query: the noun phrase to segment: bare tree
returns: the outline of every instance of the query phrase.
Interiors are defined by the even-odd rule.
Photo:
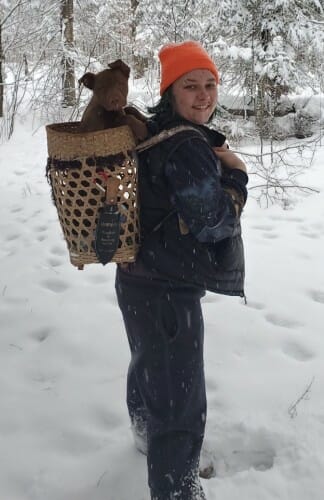
[[[4,73],[4,66],[5,54],[3,42],[3,27],[8,20],[18,7],[22,4],[22,0],[18,0],[11,9],[9,9],[5,14],[4,10],[3,5],[0,5],[0,117],[4,117],[4,88],[5,82]]]
[[[144,71],[148,64],[148,59],[139,54],[136,48],[137,24],[137,9],[140,3],[140,0],[131,0],[131,30],[132,50],[134,70],[134,74],[136,78],[144,77]]]
[[[11,2],[1,2],[0,9],[0,117],[6,118],[1,122],[0,136],[5,131],[4,136],[10,137],[13,131],[16,111],[19,104],[18,89],[20,83],[21,69],[19,54],[14,61],[17,62],[12,71],[13,77],[10,87],[10,93],[5,104],[5,97],[7,97],[7,93],[5,93],[6,83],[4,65],[7,64],[7,53],[10,52],[10,47],[14,45],[13,41],[18,38],[17,33],[22,23],[20,15],[27,4],[28,0],[16,0]],[[24,93],[22,88],[21,97]],[[12,60],[14,60],[13,52],[12,55]],[[10,31],[11,37],[8,35]]]
[[[4,93],[4,81],[2,65],[4,57],[3,51],[2,40],[2,17],[1,15],[0,22],[0,117],[3,117],[3,113]]]
[[[254,178],[255,182],[250,187],[250,194],[257,200],[260,205],[268,206],[273,203],[281,204],[283,208],[288,208],[292,200],[292,195],[298,191],[307,194],[320,192],[313,187],[300,184],[298,178],[306,168],[309,168],[313,161],[316,148],[320,142],[320,137],[316,137],[318,138],[287,144],[274,145],[272,141],[266,144],[261,141],[259,145],[260,148],[258,153],[250,153],[232,150],[241,155],[249,166],[249,176]]]
[[[74,38],[73,23],[74,9],[73,0],[61,0],[61,28],[63,49],[62,62],[62,76],[63,98],[63,106],[67,107],[74,106],[76,101],[75,82],[75,72],[73,55],[74,45]]]

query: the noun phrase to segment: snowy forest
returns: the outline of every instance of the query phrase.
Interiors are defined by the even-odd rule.
[[[157,52],[163,43],[193,39],[200,41],[210,53],[218,65],[222,77],[218,110],[218,123],[229,135],[237,138],[257,132],[261,137],[280,138],[290,134],[300,137],[311,135],[320,119],[324,81],[324,4],[323,0],[224,0],[220,1],[198,0],[168,0],[154,2],[145,0],[0,0],[0,110],[2,139],[9,139],[14,129],[16,117],[22,112],[35,113],[45,122],[78,118],[89,96],[78,87],[78,79],[86,70],[98,71],[117,58],[123,59],[132,68],[132,77],[143,90],[144,98],[135,104],[142,108],[156,100],[158,75]],[[290,126],[282,129],[275,118],[288,115]],[[308,104],[310,96],[317,96],[317,109],[309,108]]]

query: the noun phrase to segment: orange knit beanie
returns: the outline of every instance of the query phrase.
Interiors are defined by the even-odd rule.
[[[216,66],[207,52],[198,42],[192,41],[188,41],[181,43],[173,43],[163,46],[159,52],[159,56],[161,67],[160,95],[162,95],[169,86],[186,73],[196,69],[207,69],[215,76],[217,84],[219,81],[219,74]]]

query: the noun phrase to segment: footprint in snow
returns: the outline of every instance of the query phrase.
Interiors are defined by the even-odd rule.
[[[40,226],[36,226],[34,229],[36,233],[39,233],[38,236],[36,236],[37,241],[41,242],[47,239],[47,234],[44,233],[48,230],[48,226],[44,225],[39,225]]]
[[[302,326],[300,323],[292,319],[281,316],[279,316],[275,314],[267,314],[265,317],[266,320],[276,326],[279,326],[293,329]]]
[[[282,348],[283,353],[292,358],[295,360],[303,362],[308,361],[314,358],[314,354],[312,353],[306,348],[298,343],[293,341],[289,341],[284,344]]]
[[[65,256],[67,252],[66,248],[62,246],[61,246],[56,245],[51,248],[51,253],[55,255],[56,256]]]
[[[311,290],[309,293],[309,294],[313,301],[322,304],[324,304],[324,291],[318,290]]]
[[[243,305],[257,310],[261,310],[265,308],[265,305],[259,302],[251,301],[247,300],[247,303]]]
[[[108,406],[103,405],[103,406],[95,408],[92,409],[92,423],[97,430],[98,428],[107,430],[112,431],[119,428],[124,422],[121,423],[120,415],[112,410],[109,410]]]
[[[40,242],[41,242],[47,239],[47,236],[45,235],[40,235],[36,237],[36,240]]]
[[[305,237],[312,239],[318,239],[321,235],[317,233],[312,232],[308,232],[304,231],[305,232],[301,232],[300,234]]]
[[[28,224],[29,220],[29,218],[27,217],[18,217],[17,220],[18,223],[21,224]]]
[[[61,293],[65,291],[69,288],[68,284],[65,281],[57,279],[49,279],[45,280],[41,283],[43,287],[53,292],[57,293]]]
[[[9,256],[10,255],[10,251],[9,250],[5,250],[0,248],[0,257],[1,259]]]
[[[302,223],[304,219],[297,217],[289,217],[282,219],[286,222],[287,220],[287,222],[291,222]]]
[[[18,213],[22,211],[23,211],[23,207],[19,206],[20,207],[14,207],[11,209],[11,213]]]
[[[43,328],[38,328],[38,329],[31,332],[30,336],[36,341],[40,343],[44,342],[50,335],[52,331],[49,327],[41,327]]]
[[[270,233],[271,232],[267,233],[262,233],[262,235],[264,238],[271,239],[277,239],[278,237],[278,235],[274,233]]]
[[[15,170],[13,173],[17,176],[22,176],[26,174],[28,172],[25,170]]]
[[[315,239],[319,238],[321,235],[319,231],[317,230],[320,228],[315,225],[309,225],[301,224],[300,226],[299,224],[299,229],[300,235],[301,235],[308,238]]]
[[[293,222],[300,223],[304,221],[302,218],[298,217],[294,217],[276,216],[272,216],[272,219],[276,221],[291,222]]]
[[[42,213],[42,210],[38,209],[34,211],[31,215],[31,217],[36,217]]]
[[[62,265],[62,260],[61,262],[58,258],[52,257],[47,260],[48,264],[52,267],[57,267],[61,265]]]
[[[20,235],[15,233],[14,234],[8,235],[6,238],[7,241],[13,241],[19,239]]]
[[[271,231],[275,228],[273,226],[269,225],[253,225],[252,228],[255,229],[263,231]]]
[[[233,428],[225,429],[217,434],[221,437],[213,442],[209,440],[207,436],[203,445],[200,462],[200,476],[206,478],[231,476],[243,471],[253,468],[259,471],[266,471],[273,467],[276,455],[276,451],[271,439],[264,430],[252,431],[241,428],[241,426],[233,426]]]
[[[46,225],[38,225],[40,226],[36,226],[35,229],[36,232],[43,232],[47,230],[48,228],[48,226]]]
[[[15,306],[24,305],[28,303],[29,301],[30,300],[26,297],[12,296],[6,296],[5,294],[4,300],[6,303],[11,304]]]
[[[216,381],[212,378],[210,377],[206,377],[206,386],[208,391],[217,391],[218,389],[218,385]]]

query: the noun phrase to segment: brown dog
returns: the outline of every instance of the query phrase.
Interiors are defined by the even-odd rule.
[[[126,125],[130,127],[134,135],[137,142],[146,138],[147,134],[147,129],[144,116],[134,108],[130,107],[125,108],[127,102],[128,90],[128,83],[130,72],[130,68],[120,59],[108,65],[110,69],[106,69],[96,74],[89,72],[85,73],[79,80],[79,84],[83,84],[93,91],[93,95],[82,117],[80,127],[80,132],[89,132]]]

